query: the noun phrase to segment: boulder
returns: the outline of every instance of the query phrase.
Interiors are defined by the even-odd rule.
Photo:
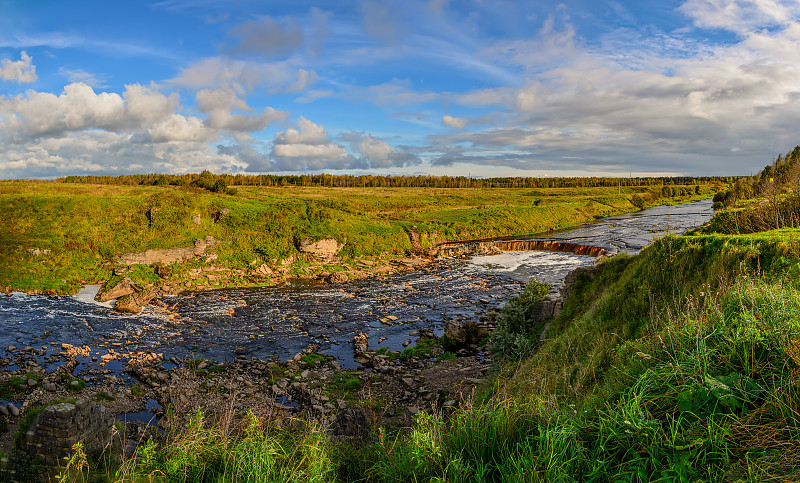
[[[215,221],[219,222],[227,218],[230,213],[231,210],[227,208],[222,208],[214,215]]]
[[[128,277],[125,277],[115,285],[107,289],[108,281],[94,298],[100,302],[105,302],[131,294],[141,290],[141,287]]]
[[[474,346],[481,344],[488,336],[488,332],[474,321],[467,321],[449,320],[446,324],[444,330],[444,334],[447,338],[449,343],[459,348]]]
[[[73,445],[79,442],[83,444],[84,450],[87,454],[98,454],[111,443],[114,415],[104,407],[92,403],[82,398],[74,404],[68,403],[55,404],[46,408],[34,418],[22,440],[21,451],[29,457],[42,460],[49,465],[63,464],[63,458],[73,454]]]
[[[344,283],[349,281],[348,275],[344,272],[334,272],[327,277],[327,281],[330,283]]]
[[[142,311],[143,306],[148,304],[153,300],[161,296],[162,294],[161,290],[157,288],[150,288],[139,292],[123,296],[117,300],[114,307],[115,311],[123,313],[138,314]]]
[[[368,335],[364,333],[360,333],[353,338],[354,352],[356,354],[362,354],[368,350]]]
[[[347,408],[338,412],[332,430],[332,434],[337,437],[363,442],[368,441],[371,435],[371,425],[366,415],[362,409],[358,408]]]
[[[178,262],[190,261],[196,257],[200,257],[204,256],[207,248],[212,248],[215,240],[211,237],[206,237],[206,239],[198,239],[194,241],[194,246],[162,249],[151,249],[143,252],[122,254],[117,261],[122,265],[133,265],[137,264],[148,265],[152,265],[156,264],[167,265]]]
[[[254,274],[260,277],[265,277],[269,276],[273,274],[273,270],[265,263],[259,266],[254,272]]]
[[[312,241],[309,237],[305,237],[300,240],[298,248],[300,252],[309,254],[318,259],[323,260],[330,260],[334,258],[338,252],[344,245],[340,245],[335,239],[330,238],[317,241]]]
[[[134,295],[135,294],[129,294],[119,298],[116,302],[114,306],[114,310],[121,313],[138,314],[142,311],[142,306],[138,304]]]

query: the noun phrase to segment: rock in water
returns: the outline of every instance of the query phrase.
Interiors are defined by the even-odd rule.
[[[117,312],[135,314],[139,314],[142,310],[142,306],[137,303],[136,297],[132,294],[128,294],[118,299],[115,304],[114,308]]]
[[[131,294],[141,290],[141,287],[128,277],[124,277],[122,280],[112,287],[106,289],[108,281],[95,297],[95,300],[101,302],[105,302]]]
[[[368,335],[365,333],[360,333],[353,338],[354,350],[354,354],[358,355],[362,354],[368,350]]]

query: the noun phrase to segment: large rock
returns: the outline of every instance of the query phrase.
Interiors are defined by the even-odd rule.
[[[20,448],[23,453],[32,458],[42,460],[49,465],[63,464],[63,458],[72,454],[74,444],[80,442],[88,455],[101,453],[111,443],[114,419],[114,415],[103,407],[82,399],[73,404],[69,403],[56,404],[46,408],[35,417],[24,437]]]
[[[123,313],[138,314],[142,311],[142,307],[148,304],[153,300],[161,296],[162,294],[161,290],[157,288],[150,288],[137,293],[129,294],[119,298],[116,302],[114,307],[115,311]]]
[[[101,302],[105,302],[125,296],[136,292],[141,291],[141,287],[128,277],[125,277],[115,285],[112,287],[107,289],[108,281],[95,297],[95,300]]]
[[[347,408],[338,412],[332,430],[332,434],[336,437],[350,440],[353,442],[365,442],[369,440],[371,436],[371,425],[364,411],[358,408]]]
[[[354,350],[354,354],[359,355],[363,354],[363,353],[367,352],[368,348],[368,334],[364,333],[358,333],[353,339]]]
[[[340,245],[335,239],[325,239],[314,242],[309,237],[305,237],[300,240],[298,248],[300,252],[310,254],[318,259],[325,260],[330,260],[334,258],[338,252],[344,245]]]
[[[450,320],[445,324],[444,333],[450,343],[458,348],[468,348],[477,346],[483,342],[489,334],[485,329],[473,321],[466,321]]]
[[[349,281],[348,275],[344,272],[334,272],[326,278],[329,283],[345,283]]]
[[[195,258],[205,255],[206,249],[214,246],[214,240],[212,237],[206,237],[206,240],[200,239],[195,240],[194,246],[162,249],[152,249],[137,253],[126,253],[120,256],[118,263],[125,265],[132,265],[136,264],[149,265],[157,264],[168,265],[173,263],[189,261]]]

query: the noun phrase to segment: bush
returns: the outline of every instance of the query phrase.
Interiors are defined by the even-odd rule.
[[[522,294],[508,301],[501,310],[498,319],[497,325],[490,342],[492,353],[507,359],[518,359],[533,351],[538,341],[538,334],[534,329],[540,327],[540,321],[533,320],[534,311],[536,307],[550,291],[550,287],[546,284],[531,279]]]

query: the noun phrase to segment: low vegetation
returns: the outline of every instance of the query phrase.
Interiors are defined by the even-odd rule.
[[[316,240],[334,237],[343,247],[339,253],[344,262],[423,251],[442,241],[535,233],[562,228],[654,204],[683,202],[711,197],[723,184],[577,188],[513,188],[467,189],[389,187],[381,188],[358,188],[237,186],[234,195],[226,188],[212,189],[220,179],[205,177],[180,186],[158,183],[142,186],[48,182],[0,181],[0,247],[5,265],[0,273],[0,289],[73,293],[83,284],[110,279],[116,255],[150,249],[192,246],[195,239],[211,236],[217,240],[215,266],[234,270],[225,281],[240,286],[265,284],[270,281],[252,274],[262,263],[279,270],[283,260],[293,263],[296,271],[303,271],[308,262],[297,246],[304,237]],[[180,281],[190,279],[192,271],[207,266],[207,262],[195,261],[162,267],[136,266],[126,275],[143,284],[159,284],[164,276]]]

